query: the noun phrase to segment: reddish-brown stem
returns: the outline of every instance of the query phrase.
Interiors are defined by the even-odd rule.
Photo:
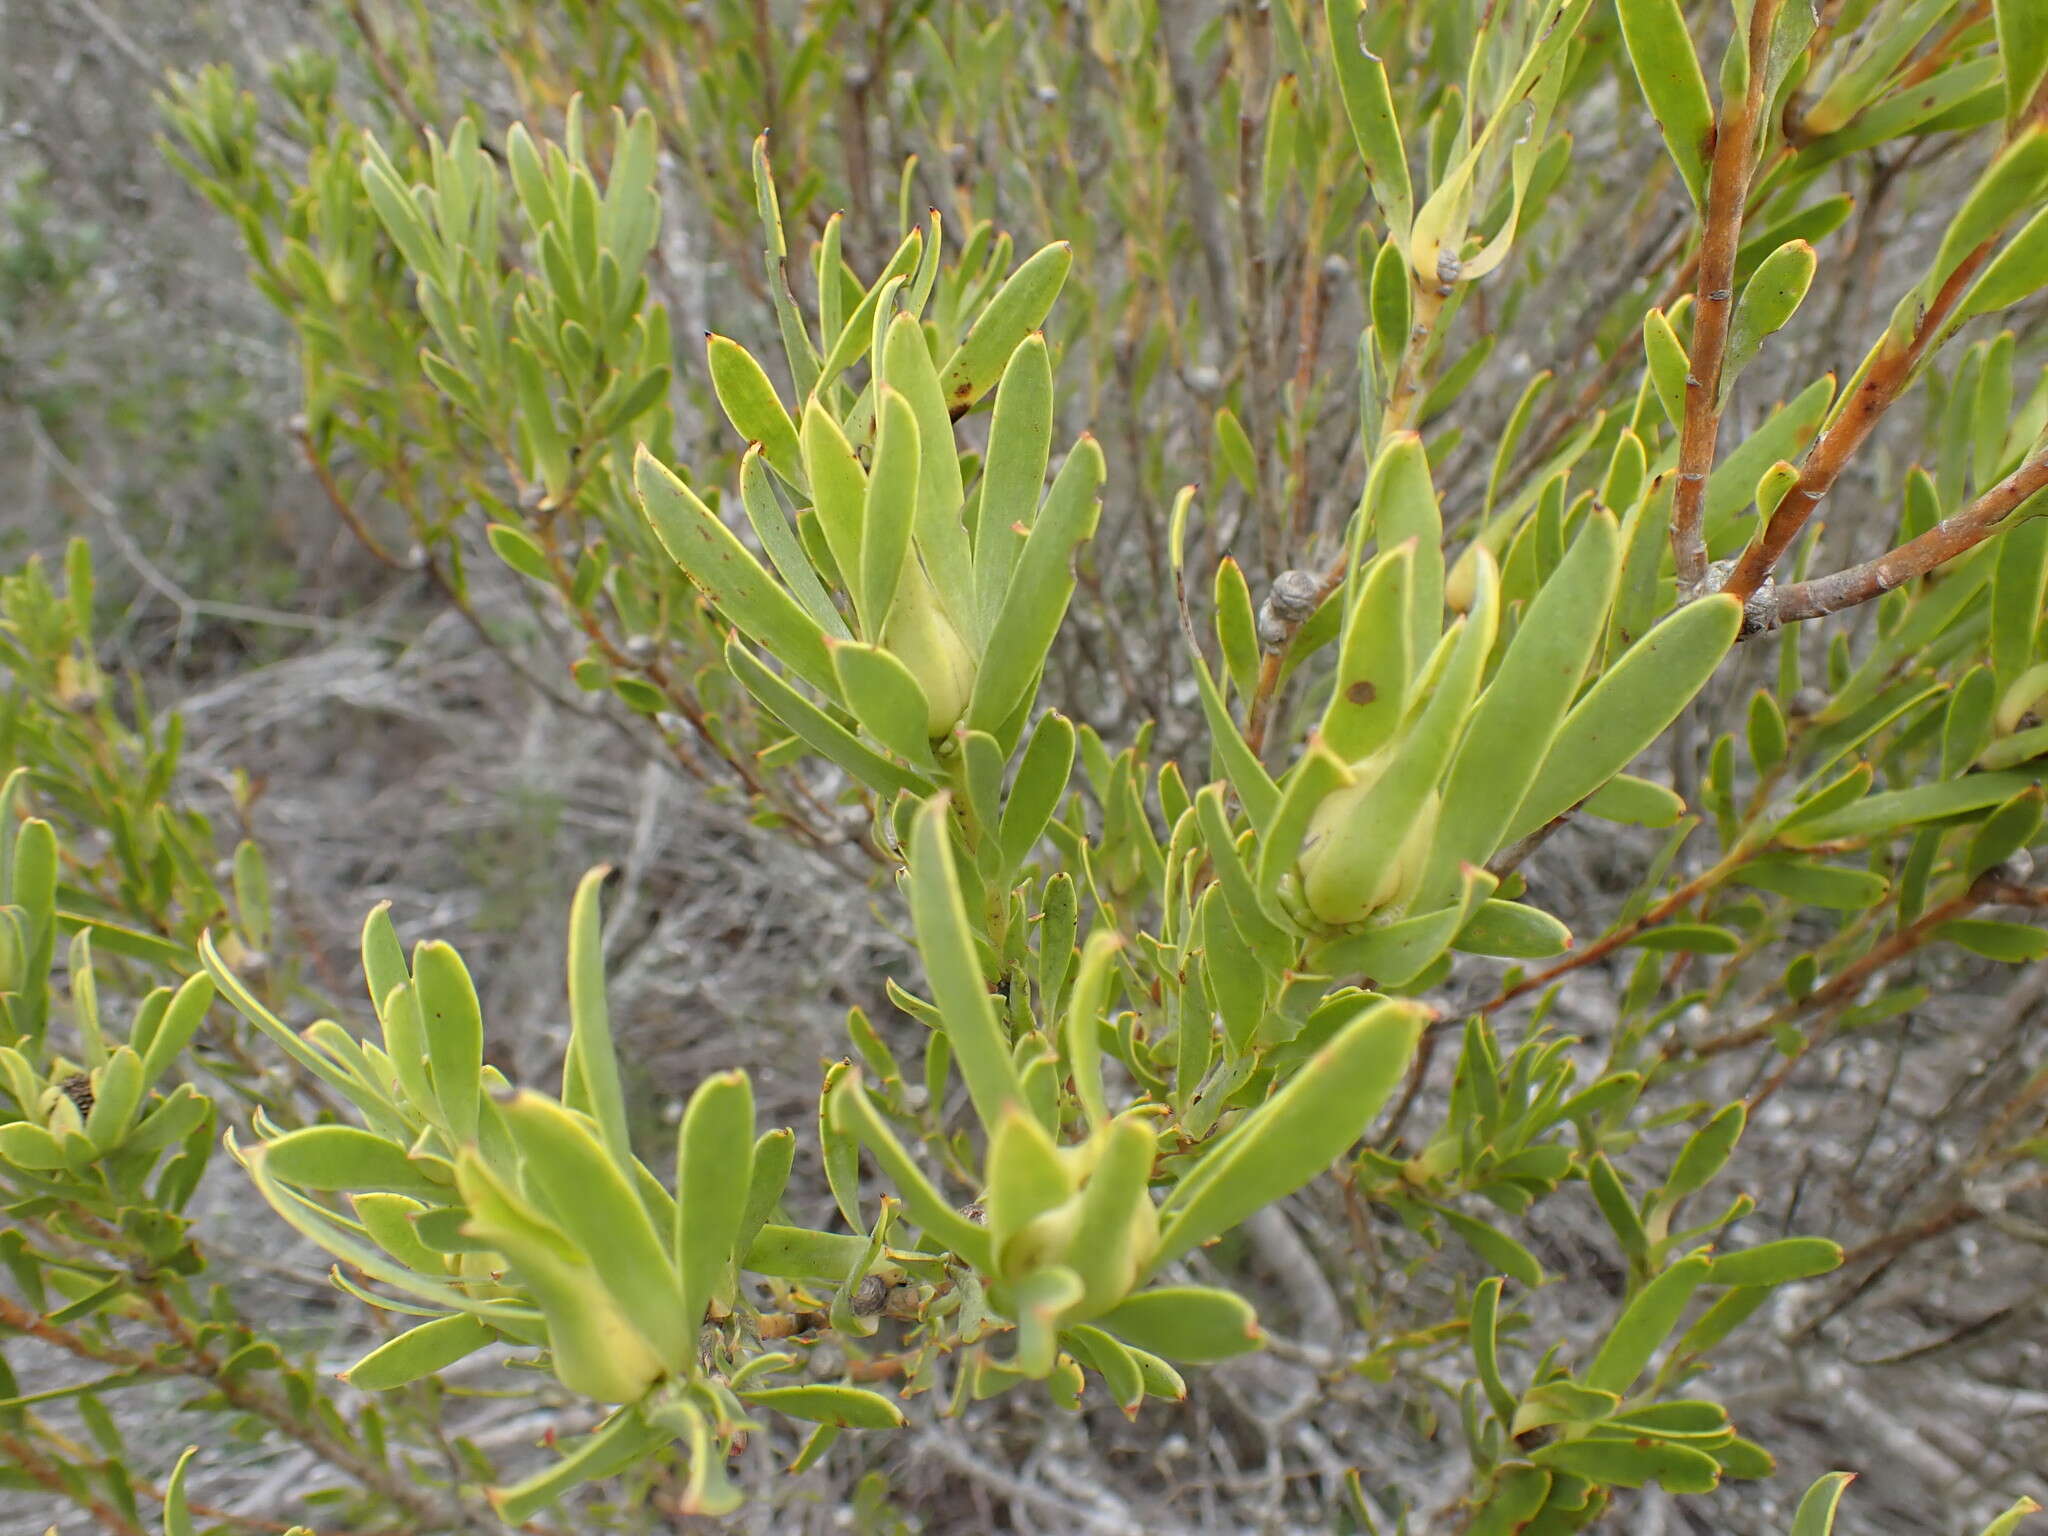
[[[1908,340],[1896,343],[1888,333],[1864,372],[1853,397],[1837,411],[1807,453],[1797,482],[1778,504],[1763,532],[1742,554],[1723,589],[1745,600],[1758,590],[1883,415],[1903,391],[1998,241],[1996,236],[1977,247],[1957,266],[1919,317]]]
[[[1747,86],[1739,103],[1724,102],[1711,157],[1698,275],[1671,532],[1677,578],[1682,592],[1698,591],[1707,576],[1707,554],[1703,526],[1706,479],[1713,466],[1719,435],[1721,384],[1734,304],[1734,274],[1750,183],[1754,169],[1769,43],[1782,0],[1758,0],[1750,16]]]
[[[1541,988],[1568,973],[1600,959],[1634,939],[1639,934],[1666,921],[1719,882],[1750,856],[1741,852],[1724,859],[1672,892],[1637,918],[1621,926],[1554,965],[1507,988],[1476,1010],[1481,1014],[1492,1014],[1514,999]]]
[[[75,1490],[66,1480],[57,1466],[41,1454],[25,1438],[0,1430],[0,1451],[8,1462],[40,1486],[54,1494],[75,1501],[114,1536],[144,1536],[140,1529],[103,1501]]]
[[[2048,451],[2033,457],[1961,511],[1913,539],[1859,565],[1782,588],[1769,605],[1769,620],[1775,624],[1788,624],[1831,614],[1872,600],[1952,560],[1999,532],[2014,511],[2048,486]]]

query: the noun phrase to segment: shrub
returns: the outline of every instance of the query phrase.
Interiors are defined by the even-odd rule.
[[[1829,1040],[1917,1006],[1910,961],[1954,949],[2008,964],[2048,954],[2028,849],[2041,839],[2048,394],[1996,321],[2048,277],[2048,38],[2031,3],[1680,6],[1675,0],[1387,6],[1225,11],[1192,40],[1140,8],[838,17],[786,38],[728,17],[479,6],[521,111],[437,108],[426,39],[358,27],[386,97],[367,133],[327,69],[295,62],[272,83],[302,165],[265,144],[265,110],[221,72],[171,85],[173,157],[243,232],[257,283],[299,329],[307,375],[300,447],[348,527],[490,632],[470,577],[487,550],[546,605],[574,685],[608,699],[662,758],[829,857],[863,858],[900,893],[922,968],[823,1074],[814,1148],[833,1215],[795,1192],[796,1135],[761,1125],[745,1070],[698,1083],[667,1150],[629,1122],[606,1002],[595,870],[570,909],[568,1055],[551,1093],[486,1064],[483,1006],[457,950],[370,914],[361,945],[372,1028],[286,1022],[301,994],[243,980],[270,945],[258,855],[238,855],[232,908],[196,868],[130,850],[168,784],[118,776],[75,803],[54,767],[95,750],[65,724],[93,667],[78,556],[69,612],[33,567],[8,589],[22,731],[6,817],[7,1173],[23,1222],[6,1255],[27,1300],[0,1319],[114,1371],[76,1395],[176,1373],[303,1441],[417,1526],[529,1519],[597,1479],[717,1516],[742,1502],[729,1460],[750,1434],[791,1446],[796,1473],[870,1435],[1006,1393],[1139,1416],[1205,1391],[1203,1368],[1267,1343],[1239,1233],[1300,1194],[1342,1203],[1362,1255],[1289,1351],[1327,1373],[1433,1381],[1472,1461],[1452,1509],[1391,1512],[1370,1466],[1295,1504],[1332,1528],[1574,1532],[1648,1485],[1686,1495],[1773,1471],[1702,1380],[1722,1344],[1780,1292],[1844,1264],[1831,1240],[1759,1233],[1726,1174],[1752,1113]],[[152,1097],[218,993],[237,1057],[278,1071],[224,1096],[225,1145],[278,1217],[337,1258],[336,1283],[404,1320],[347,1378],[403,1410],[346,1416],[310,1370],[200,1298],[182,1211],[213,1146],[215,1105],[189,1083]],[[1870,280],[1843,255],[1844,167],[1887,152],[1970,166],[1919,192],[1932,227],[1859,365],[1756,403],[1779,342]],[[436,1375],[489,1348],[600,1407],[536,1470],[406,1462],[393,1442],[437,1437]],[[1541,1213],[1583,1199],[1603,1218],[1615,1292],[1590,1337],[1551,1337]],[[1677,218],[1625,267],[1571,133],[1607,118],[1663,144],[1641,201]],[[1596,932],[1573,934],[1547,858],[1585,823],[1625,827],[1632,887]],[[669,293],[723,260],[761,310],[678,378]],[[1588,303],[1568,386],[1510,365],[1495,342],[1557,283]],[[933,150],[950,211],[881,199],[867,129],[879,95]],[[137,1519],[116,1443],[96,1468],[39,1448],[18,1396],[6,1430],[32,1480]],[[1871,481],[1899,511],[1819,524],[1926,383],[1931,461]],[[2043,1188],[2038,1073],[1970,1152],[1972,1174]],[[42,799],[134,867],[84,905]],[[1550,1005],[1581,974],[1610,978],[1599,1039],[1552,1027]],[[758,102],[796,149],[782,175],[725,130]],[[1841,1474],[1812,1488],[1790,1529],[1831,1530]],[[687,247],[665,246],[661,187],[688,188]],[[1736,1052],[1756,1063],[1744,1091],[1698,1070]],[[1207,445],[1220,487],[1168,490]],[[166,1334],[152,1355],[113,1333],[131,1315]],[[1016,244],[985,213],[996,206],[1045,226]],[[76,1042],[50,1031],[56,967]],[[125,1045],[101,1020],[134,994]]]

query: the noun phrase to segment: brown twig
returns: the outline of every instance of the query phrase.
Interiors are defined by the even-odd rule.
[[[1747,601],[1762,585],[1858,449],[1911,380],[1979,270],[1997,247],[1996,235],[1967,254],[1917,319],[1909,338],[1898,342],[1888,332],[1862,375],[1853,397],[1837,410],[1805,456],[1797,484],[1781,499],[1764,529],[1740,556],[1723,589]]]
[[[1872,600],[1952,560],[2002,530],[2011,514],[2048,486],[2048,450],[2027,461],[1967,507],[1913,539],[1877,557],[1829,575],[1792,584],[1779,590],[1767,605],[1768,623],[1776,626],[1828,615]]]
[[[56,1466],[23,1437],[0,1430],[0,1450],[8,1462],[46,1490],[77,1504],[90,1514],[107,1530],[118,1536],[144,1536],[139,1528],[110,1506],[68,1482]]]
[[[1699,591],[1708,573],[1703,521],[1706,483],[1715,458],[1721,419],[1720,393],[1734,304],[1733,282],[1750,182],[1755,168],[1757,139],[1770,41],[1782,0],[1758,0],[1749,18],[1747,87],[1739,104],[1724,103],[1714,139],[1698,268],[1698,279],[1671,530],[1678,583],[1682,592]]]
[[[1647,929],[1660,925],[1728,876],[1759,849],[1733,853],[1683,885],[1636,918],[1620,926],[1556,964],[1501,991],[1474,1011],[1483,1015],[1492,1014],[1516,998],[1546,986],[1566,974],[1605,957]]]

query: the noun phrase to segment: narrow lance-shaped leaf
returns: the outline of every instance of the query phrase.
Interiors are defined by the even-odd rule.
[[[635,484],[644,511],[659,541],[684,572],[708,593],[725,619],[803,678],[829,694],[834,684],[821,627],[768,574],[723,523],[642,445],[635,460]]]
[[[458,1144],[472,1139],[476,1133],[481,1078],[483,1029],[479,1002],[468,971],[452,946],[436,941],[424,941],[416,949],[413,968],[436,1098],[449,1133]]]
[[[731,423],[744,439],[759,444],[768,463],[791,485],[801,490],[805,484],[796,428],[769,378],[756,359],[740,344],[716,333],[706,333],[707,356],[714,392]]]
[[[996,383],[1016,349],[1045,321],[1072,264],[1071,246],[1063,240],[1040,249],[1010,276],[970,327],[967,335],[941,372],[941,386],[949,411],[958,415]]]
[[[731,1279],[751,1194],[754,1145],[754,1100],[746,1073],[730,1071],[706,1079],[692,1095],[679,1130],[676,1185],[677,1201],[672,1240],[672,1259],[681,1282],[683,1318],[687,1324],[701,1320],[711,1299],[730,1299]]]
[[[1402,432],[1392,440],[1373,466],[1364,497],[1372,530],[1384,550],[1414,541],[1408,607],[1411,629],[1409,655],[1413,665],[1431,653],[1442,630],[1445,580],[1442,518],[1421,437],[1413,432]]]
[[[1076,549],[1093,535],[1100,512],[1099,492],[1106,473],[1101,450],[1093,438],[1084,434],[1067,457],[1016,561],[977,673],[967,719],[971,729],[998,732],[1025,701],[1036,682],[1071,599],[1075,583],[1072,566]]]
[[[631,1149],[618,1064],[610,1023],[604,973],[600,894],[612,871],[609,865],[588,870],[579,882],[571,904],[568,949],[568,990],[571,1031],[564,1069],[563,1102],[592,1116],[606,1149],[616,1161],[631,1158]]]
[[[914,412],[899,393],[886,387],[882,390],[875,452],[866,487],[857,568],[848,573],[861,619],[863,634],[871,639],[883,633],[911,551],[920,473],[920,441]]]
[[[868,498],[867,474],[838,424],[814,396],[805,407],[801,431],[802,456],[820,529],[850,596],[861,598],[863,526]],[[869,611],[861,612],[862,632],[872,638],[880,634]]]
[[[992,631],[1017,558],[1037,514],[1051,449],[1053,388],[1048,350],[1042,335],[1032,335],[1013,351],[997,387],[981,484],[978,529],[973,550],[977,612],[982,636]]]
[[[909,881],[911,910],[920,952],[937,1009],[983,1126],[990,1129],[999,1123],[1005,1106],[1026,1102],[1008,1044],[1003,1038],[979,963],[953,863],[948,826],[950,796],[934,796],[917,812],[912,831]]]
[[[1163,1208],[1159,1249],[1150,1268],[1153,1272],[1179,1255],[1238,1224],[1260,1208],[1293,1192],[1325,1169],[1356,1140],[1403,1077],[1429,1011],[1418,1003],[1384,1000],[1363,1009],[1278,1092],[1252,1112],[1183,1179]]]
[[[1363,35],[1364,7],[1359,0],[1326,0],[1325,13],[1344,107],[1375,198],[1388,223],[1392,242],[1406,249],[1413,218],[1413,191],[1399,124],[1384,63],[1366,49]]]
[[[962,518],[964,488],[948,410],[922,327],[912,315],[899,313],[889,325],[883,343],[881,382],[901,392],[916,417],[920,447],[919,487],[914,539],[946,615],[964,637],[977,634],[972,554]]]
[[[1502,843],[1502,834],[1560,730],[1581,681],[1605,634],[1619,569],[1619,529],[1612,515],[1596,508],[1554,573],[1533,598],[1491,681],[1473,711],[1446,782],[1435,844],[1417,904],[1425,909],[1439,904],[1456,889],[1460,865],[1485,863]]]
[[[1784,327],[1802,303],[1817,270],[1817,254],[1807,241],[1796,239],[1782,245],[1765,258],[1740,294],[1732,321],[1719,397],[1724,405],[1739,373],[1757,356],[1766,338]]]
[[[1696,209],[1704,209],[1715,116],[1704,75],[1688,32],[1679,0],[1618,0],[1617,8],[1629,57],[1652,113]]]
[[[1728,594],[1714,594],[1686,605],[1657,625],[1598,680],[1568,715],[1530,789],[1500,841],[1509,844],[1562,814],[1622,769],[1663,732],[1706,683],[1734,643],[1742,621],[1742,602]]]
[[[685,1317],[683,1293],[669,1255],[669,1245],[658,1236],[646,1206],[625,1170],[573,1115],[554,1102],[529,1091],[502,1105],[500,1109],[520,1148],[522,1181],[536,1192],[553,1221],[601,1275],[603,1288],[671,1372],[686,1369],[696,1350],[696,1321]]]
[[[1344,627],[1332,695],[1319,728],[1324,744],[1344,762],[1355,762],[1377,750],[1390,738],[1405,713],[1416,654],[1411,648],[1414,629],[1411,617],[1415,547],[1406,542],[1379,555],[1363,575]]]

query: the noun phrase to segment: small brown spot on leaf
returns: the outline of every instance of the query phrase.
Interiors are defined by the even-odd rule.
[[[1361,680],[1349,686],[1346,691],[1346,698],[1353,705],[1364,706],[1373,702],[1377,696],[1377,690],[1370,681]]]

